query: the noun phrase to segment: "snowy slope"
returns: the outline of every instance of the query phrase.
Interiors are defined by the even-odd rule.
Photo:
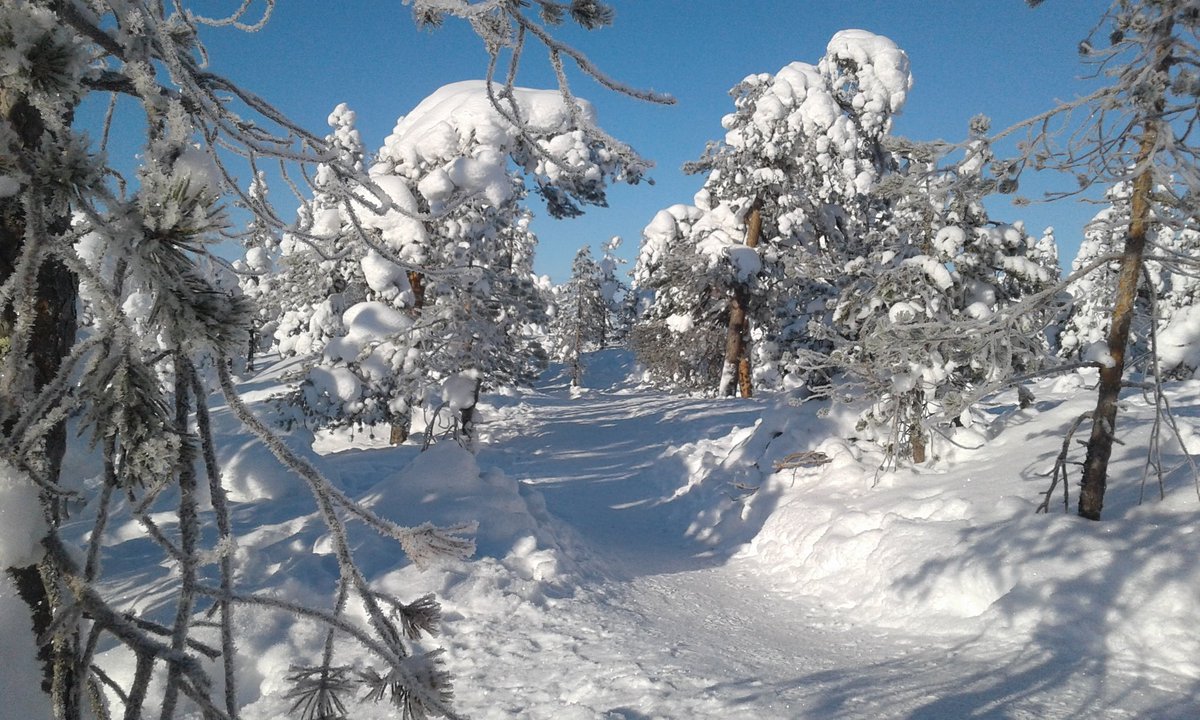
[[[490,396],[481,409],[482,446],[476,457],[446,442],[422,454],[416,444],[390,449],[368,436],[320,435],[310,456],[349,493],[398,523],[479,521],[477,559],[418,571],[389,543],[363,531],[352,539],[374,584],[409,600],[434,591],[444,605],[443,633],[426,647],[445,647],[460,710],[474,718],[1071,718],[1200,717],[1200,539],[1193,530],[1200,504],[1190,480],[1172,476],[1164,500],[1137,505],[1143,441],[1150,416],[1141,397],[1130,396],[1104,523],[1087,523],[1067,514],[1033,515],[1064,428],[1091,400],[1084,377],[1044,384],[1033,409],[1019,411],[1003,397],[985,413],[991,419],[937,442],[929,467],[880,472],[878,452],[850,440],[854,428],[843,418],[763,400],[715,400],[665,396],[628,382],[629,357],[610,351],[590,356],[584,391],[571,392],[562,373],[548,373],[537,391]],[[239,526],[252,529],[237,542],[243,588],[324,604],[337,569],[309,500],[219,409],[213,414],[233,466]],[[248,608],[237,615],[245,718],[287,717],[284,676],[291,665],[314,662],[324,637],[316,627]],[[130,608],[154,617],[170,610],[170,571],[138,563],[144,541],[118,517],[112,525],[107,566],[127,593]],[[774,472],[774,462],[806,449],[825,452],[831,463]],[[1185,424],[1196,425],[1198,382],[1172,388]],[[263,401],[277,384],[270,373],[246,384],[250,401]],[[396,717],[386,705],[366,703],[353,711],[357,719]],[[133,669],[128,658],[101,656],[118,680]],[[311,436],[300,432],[288,442],[304,450]],[[348,648],[340,662],[357,661]]]

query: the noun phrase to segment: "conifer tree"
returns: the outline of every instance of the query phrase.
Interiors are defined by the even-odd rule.
[[[700,208],[689,205],[676,205],[658,212],[645,230],[634,272],[633,287],[639,306],[630,335],[630,344],[651,379],[661,386],[682,390],[716,389],[724,363],[724,330],[727,320],[721,286],[711,274],[709,259],[698,252],[692,238],[693,229],[705,213]]]
[[[1129,215],[1120,254],[1105,352],[1099,355],[1100,383],[1086,455],[1078,511],[1083,518],[1100,520],[1107,483],[1108,464],[1117,430],[1118,401],[1130,352],[1130,341],[1141,284],[1147,273],[1146,260],[1156,254],[1155,224],[1177,231],[1195,229],[1200,152],[1192,136],[1200,115],[1200,84],[1197,80],[1197,49],[1193,41],[1200,27],[1200,16],[1192,0],[1113,0],[1092,34],[1078,46],[1085,61],[1103,69],[1104,86],[1081,100],[1061,105],[1019,127],[1032,129],[1026,158],[1036,167],[1056,167],[1078,176],[1083,189],[1129,182]],[[1171,255],[1171,265],[1194,268],[1195,257]],[[1068,129],[1067,142],[1060,145],[1057,121]],[[1042,0],[1028,0],[1031,6],[1040,5]]]
[[[686,169],[708,175],[695,203],[702,213],[689,227],[692,256],[706,259],[701,269],[709,295],[693,309],[717,306],[708,316],[725,323],[724,360],[717,393],[750,395],[755,374],[775,387],[823,381],[823,373],[808,363],[810,352],[830,349],[824,339],[810,332],[810,323],[823,324],[846,276],[846,264],[868,254],[867,235],[882,220],[886,207],[875,201],[871,191],[896,163],[883,146],[895,115],[900,112],[911,84],[907,56],[891,40],[865,31],[849,30],[835,34],[817,65],[793,62],[775,74],[751,75],[732,90],[735,111],[723,119],[725,141],[711,144],[702,159]],[[656,292],[653,303],[669,294]],[[757,350],[748,340],[758,337]],[[751,357],[761,359],[754,370]]]
[[[315,232],[348,240],[334,259],[331,275],[346,279],[340,287],[323,286],[308,312],[287,313],[280,323],[281,347],[300,349],[282,334],[298,324],[288,318],[310,316],[309,326],[319,321],[323,332],[307,345],[311,366],[298,393],[310,417],[320,426],[391,424],[393,441],[403,441],[414,409],[451,409],[444,399],[448,385],[472,377],[475,397],[481,389],[530,382],[546,361],[535,336],[545,321],[545,306],[533,280],[532,259],[536,239],[529,227],[526,179],[534,185],[552,215],[576,215],[585,205],[603,203],[608,181],[639,182],[645,163],[613,142],[584,132],[594,126],[593,109],[581,100],[568,105],[559,91],[509,88],[510,114],[493,105],[485,82],[465,81],[440,88],[397,122],[368,171],[376,189],[343,187],[341,204],[321,211],[324,197],[320,192],[309,206]],[[456,403],[458,432],[469,436],[473,404]],[[381,200],[392,207],[377,216],[366,211]]]
[[[622,242],[622,237],[615,236],[603,245],[603,255],[598,262],[601,292],[605,305],[607,318],[599,344],[604,347],[610,344],[619,344],[624,342],[632,322],[634,306],[630,289],[625,281],[618,276],[618,269],[626,262],[615,254]]]
[[[589,246],[583,246],[577,253],[572,264],[571,277],[558,294],[556,314],[553,330],[555,335],[555,354],[557,359],[567,364],[570,369],[572,387],[580,387],[584,370],[582,358],[584,353],[604,346],[607,330],[609,307],[605,300],[602,271],[600,265],[593,261]]]
[[[1057,278],[1059,268],[1043,264],[1053,260],[1052,239],[1034,240],[1019,222],[1009,225],[990,219],[983,202],[1008,180],[1008,165],[996,163],[986,138],[987,120],[981,117],[972,121],[971,136],[960,159],[948,168],[934,168],[935,148],[909,145],[899,153],[908,157],[902,170],[889,176],[877,192],[889,202],[888,219],[869,234],[871,254],[849,267],[855,279],[844,286],[833,314],[836,365],[844,368],[866,397],[877,398],[864,417],[866,425],[884,429],[884,444],[898,456],[906,456],[919,463],[925,460],[927,440],[926,418],[934,414],[954,420],[966,410],[971,389],[1033,371],[1042,365],[1049,346],[1042,329],[1048,322],[1047,311],[1023,314],[1019,324],[991,334],[982,331],[987,319],[1017,307],[1026,298],[1048,290]],[[982,325],[971,331],[964,329],[973,323]]]

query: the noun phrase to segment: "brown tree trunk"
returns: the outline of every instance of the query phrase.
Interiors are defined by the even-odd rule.
[[[908,420],[911,457],[914,464],[923,464],[926,460],[927,436],[923,424],[925,407],[923,390],[917,389],[909,392],[909,416]]]
[[[461,434],[469,449],[474,445],[476,430],[475,426],[476,408],[480,395],[482,383],[482,377],[477,377],[474,384],[473,399],[471,406],[460,409],[460,422]]]
[[[58,260],[50,256],[38,269],[34,291],[33,325],[27,343],[13,336],[18,320],[16,307],[11,303],[0,308],[0,338],[10,341],[6,352],[27,352],[29,374],[13,380],[16,386],[0,389],[0,401],[5,407],[2,435],[12,431],[19,419],[21,402],[27,387],[36,393],[53,379],[75,340],[77,280]],[[38,656],[43,665],[42,689],[50,695],[57,717],[79,717],[79,696],[76,672],[74,640],[60,640],[39,648]],[[54,612],[61,602],[53,568],[46,564],[8,569],[20,596],[29,606],[33,633],[39,638],[49,629]],[[0,284],[12,276],[26,248],[28,221],[20,196],[0,199]],[[0,93],[0,113],[31,154],[39,152],[46,130],[44,118],[24,97]],[[37,469],[49,483],[57,483],[66,447],[66,427],[60,422],[49,431]],[[69,231],[69,209],[63,200],[46,197],[46,237],[34,237],[33,242],[49,244],[50,238]],[[43,503],[55,525],[62,520],[65,512],[58,499],[43,495]]]
[[[750,292],[748,283],[738,283],[731,289],[729,301],[729,319],[727,329],[725,360],[721,392],[726,395],[732,395],[734,391],[730,376],[736,373],[737,387],[742,397],[749,397],[753,396],[752,369],[748,351],[750,328],[748,313],[750,301]],[[747,217],[747,229],[745,239],[745,245],[750,248],[757,248],[761,237],[762,219],[761,212],[762,200],[757,198],[752,205]]]
[[[414,317],[419,316],[425,304],[426,296],[425,279],[423,273],[416,271],[409,271],[407,275],[414,297],[412,311]],[[392,446],[400,445],[407,441],[411,432],[412,414],[410,405],[410,411],[401,419],[393,422],[390,429],[389,442]]]
[[[408,271],[408,279],[414,296],[413,311],[418,315],[425,304],[425,282],[423,273],[415,271]]]
[[[1143,119],[1137,162],[1140,169],[1133,182],[1130,223],[1118,274],[1116,294],[1107,343],[1111,362],[1100,368],[1098,399],[1084,463],[1078,514],[1086,519],[1100,520],[1107,481],[1107,469],[1114,441],[1118,399],[1121,388],[1126,352],[1139,282],[1141,278],[1151,213],[1151,195],[1154,183],[1152,162],[1160,131],[1158,116],[1164,106],[1161,97],[1155,104],[1155,112]],[[1168,25],[1156,50],[1159,69],[1165,72],[1169,67],[1169,37],[1172,29]]]

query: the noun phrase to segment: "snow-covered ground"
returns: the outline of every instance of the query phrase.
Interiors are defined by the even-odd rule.
[[[347,492],[401,523],[479,521],[477,559],[418,571],[390,543],[364,533],[353,538],[373,582],[407,600],[434,591],[443,604],[444,624],[436,643],[446,649],[460,710],[474,718],[644,719],[649,718],[1194,718],[1200,716],[1200,500],[1185,474],[1170,477],[1163,502],[1154,485],[1139,506],[1143,449],[1151,417],[1140,395],[1126,398],[1104,522],[1091,524],[1063,511],[1034,515],[1066,426],[1093,401],[1088,380],[1077,376],[1038,385],[1036,406],[1020,411],[1004,396],[983,413],[989,420],[938,440],[927,467],[881,472],[879,452],[852,440],[853,423],[765,399],[719,401],[662,395],[627,382],[628,358],[611,351],[591,356],[585,390],[571,392],[561,374],[548,374],[536,391],[488,397],[481,411],[481,444],[475,457],[450,442],[389,448],[368,437],[321,433],[312,456]],[[311,507],[261,448],[238,441],[232,419],[218,411],[241,526],[257,528],[239,539],[240,582],[250,588],[317,603],[331,586],[337,569]],[[313,627],[250,608],[238,613],[245,718],[288,717],[284,678],[289,666],[318,658],[324,635]],[[129,608],[150,613],[168,606],[169,572],[137,562],[144,541],[114,522],[107,567],[128,592]],[[1200,422],[1200,381],[1171,388],[1186,433]],[[774,464],[791,453],[823,452],[829,463],[775,471]],[[366,703],[352,713],[358,719],[397,717],[389,706]],[[265,398],[273,386],[269,378],[245,384],[251,400]]]

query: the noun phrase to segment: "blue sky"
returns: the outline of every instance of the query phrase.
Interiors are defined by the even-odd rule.
[[[679,103],[665,108],[622,97],[580,77],[573,78],[573,90],[596,105],[602,126],[655,161],[654,184],[612,189],[609,208],[591,208],[583,218],[561,222],[547,217],[537,198],[531,198],[540,242],[538,269],[563,282],[573,254],[584,243],[598,246],[614,234],[624,237],[623,256],[635,254],[641,231],[659,208],[690,200],[703,179],[680,172],[682,163],[699,157],[708,141],[721,137],[720,118],[733,108],[726,91],[749,73],[774,72],[791,61],[817,62],[829,38],[840,28],[862,28],[890,37],[909,54],[916,83],[893,132],[917,139],[961,139],[973,114],[991,115],[995,130],[1049,108],[1056,99],[1071,99],[1085,90],[1076,48],[1108,4],[1107,0],[1052,0],[1034,11],[1018,0],[615,0],[616,23],[593,33],[565,27],[563,35],[610,74],[631,85],[671,93]],[[442,84],[484,76],[486,56],[468,29],[454,21],[435,31],[417,31],[400,0],[341,0],[333,2],[282,2],[265,30],[249,36],[233,30],[212,30],[205,37],[215,68],[262,96],[311,129],[324,135],[326,115],[338,102],[346,102],[358,113],[359,128],[369,150],[378,147],[397,119]],[[1033,233],[1055,226],[1064,266],[1074,257],[1082,225],[1096,208],[1062,202],[1016,209],[996,206],[992,216],[1006,220],[1024,219]],[[530,52],[519,84],[531,87],[553,87],[553,79],[542,57]],[[1066,188],[1063,179],[1026,177],[1021,193],[1035,198],[1047,188]],[[197,5],[216,14],[238,4],[229,0],[207,0]],[[271,197],[286,205],[285,191],[278,187]]]

